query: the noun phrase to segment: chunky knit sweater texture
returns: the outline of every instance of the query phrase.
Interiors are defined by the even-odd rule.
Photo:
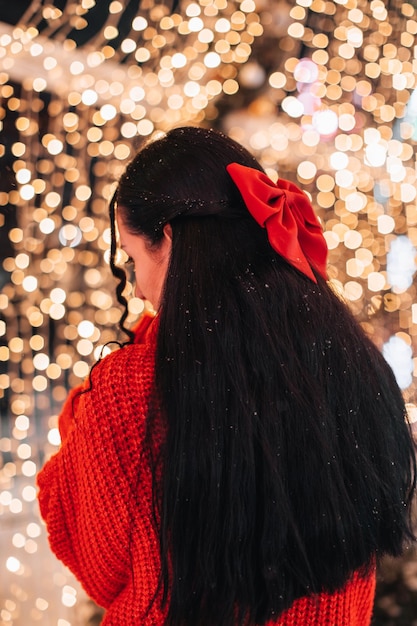
[[[159,595],[148,612],[149,603],[156,593],[160,564],[157,530],[152,517],[152,482],[148,456],[144,444],[145,422],[154,379],[154,363],[157,326],[149,316],[144,316],[137,330],[135,343],[110,354],[93,368],[91,380],[69,394],[59,419],[59,425],[62,443],[60,449],[45,465],[38,476],[40,510],[47,526],[51,548],[80,581],[88,594],[107,611],[102,626],[163,626],[166,613],[161,607]],[[355,574],[345,587],[336,593],[298,599],[274,624],[280,626],[368,626],[371,620],[376,577],[373,571],[366,579]],[[154,439],[155,453],[162,442],[164,434],[162,424]]]

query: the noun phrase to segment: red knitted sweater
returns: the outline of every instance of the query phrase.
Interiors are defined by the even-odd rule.
[[[93,369],[91,377],[92,389],[82,394],[78,388],[70,393],[60,416],[61,449],[45,465],[38,476],[40,511],[46,522],[52,550],[72,571],[92,598],[107,610],[102,626],[159,626],[164,624],[165,613],[157,599],[147,615],[147,608],[156,591],[160,564],[157,532],[152,519],[152,491],[150,466],[143,446],[145,418],[154,378],[154,360],[156,340],[156,326],[147,315],[136,331],[136,342],[107,356]],[[326,594],[297,600],[274,624],[281,626],[368,626],[371,619],[375,585],[374,571],[366,578],[355,575],[343,589],[332,595]],[[156,436],[156,447],[163,437],[162,426]]]

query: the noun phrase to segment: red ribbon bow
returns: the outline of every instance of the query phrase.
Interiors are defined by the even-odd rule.
[[[288,181],[281,179],[275,184],[267,175],[258,170],[235,163],[230,163],[226,169],[238,188],[249,211],[260,226],[266,228],[269,241],[273,249],[289,263],[308,277],[313,281],[317,283],[312,267],[327,281],[327,246],[321,226],[307,197],[297,186]]]

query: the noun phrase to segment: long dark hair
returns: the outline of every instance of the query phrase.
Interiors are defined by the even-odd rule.
[[[413,538],[408,507],[415,487],[415,457],[402,397],[391,369],[333,290],[319,275],[315,284],[284,261],[270,248],[265,231],[252,219],[225,168],[231,162],[263,169],[245,149],[220,133],[189,127],[174,130],[140,150],[120,181],[115,200],[130,231],[147,236],[151,245],[158,246],[165,223],[172,225],[172,253],[160,309],[155,372],[157,402],[168,428],[162,455],[157,500],[162,567],[161,584],[169,607],[167,625],[218,626],[236,624],[261,624],[278,615],[299,596],[341,588],[356,569],[365,573],[381,554],[399,555],[406,539]],[[151,436],[157,413],[154,405],[149,409],[148,432]]]

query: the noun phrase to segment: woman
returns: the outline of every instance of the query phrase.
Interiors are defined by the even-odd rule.
[[[413,537],[408,513],[415,484],[415,458],[401,394],[388,365],[326,281],[326,248],[321,229],[305,194],[284,180],[274,186],[248,151],[221,134],[196,128],[180,128],[144,147],[126,169],[110,207],[112,230],[112,269],[120,281],[117,295],[122,303],[126,276],[115,264],[117,222],[121,246],[134,264],[137,296],[151,300],[158,312],[154,320],[144,317],[127,345],[98,362],[81,392],[72,391],[60,417],[62,447],[39,474],[41,512],[46,521],[53,551],[70,567],[94,600],[106,608],[105,625],[227,626],[232,625],[366,626],[371,620],[377,559],[385,554],[399,555],[406,540]]]

